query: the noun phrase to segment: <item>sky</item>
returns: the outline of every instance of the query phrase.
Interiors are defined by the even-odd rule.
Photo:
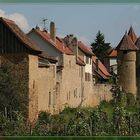
[[[54,21],[56,26],[56,34],[59,36],[63,37],[69,34],[73,34],[80,40],[89,45],[93,42],[96,37],[96,35],[99,29],[105,36],[105,41],[111,43],[111,47],[116,47],[127,29],[127,32],[132,24],[133,27],[135,32],[136,32],[137,36],[140,36],[140,5],[136,4],[124,4],[120,5],[116,4],[93,4],[89,5],[81,4],[65,4],[61,5],[55,4],[35,4],[29,3],[31,4],[0,4],[0,16],[1,16],[14,20],[25,33],[29,32],[31,29],[37,25],[43,28],[43,24],[42,20],[47,17],[46,26],[46,27],[49,31],[49,25],[51,21]]]

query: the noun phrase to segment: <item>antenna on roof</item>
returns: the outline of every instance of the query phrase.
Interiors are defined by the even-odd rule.
[[[38,25],[36,25],[35,29],[36,27],[36,29],[40,29]]]
[[[46,22],[48,19],[47,18],[43,18],[42,20],[43,24],[44,25],[43,30],[47,30],[46,27]]]

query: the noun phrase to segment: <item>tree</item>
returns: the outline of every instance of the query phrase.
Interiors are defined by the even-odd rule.
[[[96,38],[93,43],[91,43],[92,48],[91,48],[94,54],[101,60],[106,56],[108,52],[111,48],[110,43],[105,43],[105,41],[104,34],[100,32],[100,29],[96,35]]]
[[[0,101],[0,112],[4,114],[6,117],[10,117],[11,119],[12,115],[12,112],[17,111],[22,112],[24,114],[25,111],[27,106],[27,101],[28,101],[26,96],[22,95],[19,91],[19,82],[15,80],[10,76],[12,75],[8,72],[7,68],[0,68],[0,98],[1,96]]]

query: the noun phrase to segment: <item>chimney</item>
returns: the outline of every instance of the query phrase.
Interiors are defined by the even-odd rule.
[[[98,72],[99,68],[99,61],[97,57],[96,62],[96,69]]]
[[[50,37],[55,43],[56,33],[55,24],[56,23],[52,22],[50,24]]]

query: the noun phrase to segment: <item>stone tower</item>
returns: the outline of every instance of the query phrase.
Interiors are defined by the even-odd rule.
[[[119,83],[123,90],[124,91],[128,93],[132,93],[135,97],[137,92],[136,83],[136,52],[138,49],[132,40],[127,34],[126,32],[125,34],[120,42],[117,47],[116,46],[118,56],[117,57],[118,67],[118,71]]]

